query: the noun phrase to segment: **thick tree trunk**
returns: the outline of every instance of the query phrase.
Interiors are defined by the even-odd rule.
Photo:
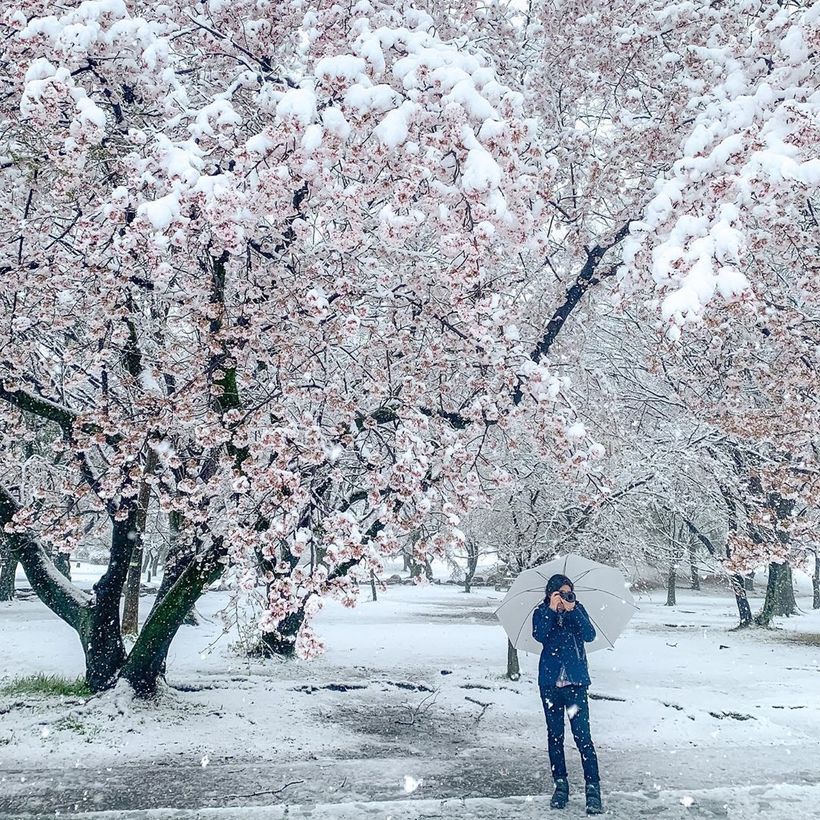
[[[136,511],[130,510],[125,520],[113,522],[110,558],[107,571],[94,586],[94,602],[80,635],[86,656],[86,680],[90,689],[96,692],[112,687],[125,660],[125,649],[122,637],[120,618],[120,599],[127,574],[131,551],[136,535]]]
[[[370,582],[372,598],[372,601],[375,602],[377,601],[377,594],[376,579],[375,574],[372,569],[370,572]]]
[[[507,667],[507,677],[511,680],[516,681],[520,679],[520,670],[518,652],[508,638]]]
[[[812,577],[813,593],[813,609],[820,609],[820,551],[814,551],[814,572]]]
[[[111,687],[116,680],[126,656],[119,625],[119,607],[115,608],[106,600],[102,605],[92,605],[84,609],[79,634],[86,661],[86,683],[92,692],[101,692]]]
[[[794,593],[792,570],[790,564],[784,563],[780,572],[780,582],[778,585],[774,613],[777,616],[789,616],[797,614],[797,605]]]
[[[768,627],[775,615],[790,615],[796,613],[796,604],[793,591],[791,569],[787,563],[779,563],[773,562],[769,564],[767,589],[762,611],[754,618],[758,625]]]
[[[224,560],[225,551],[219,541],[209,552],[190,561],[164,596],[153,608],[138,637],[136,642],[121,671],[121,677],[128,681],[140,697],[150,697],[156,693],[158,680],[164,673],[167,652],[179,628],[205,589],[223,573],[225,567]]]
[[[76,630],[85,656],[86,664],[86,682],[93,692],[103,691],[113,683],[124,659],[125,653],[119,630],[118,592],[112,606],[112,597],[106,594],[104,586],[94,598],[73,586],[56,568],[52,560],[38,542],[16,535],[12,541],[13,548],[35,593],[57,615]]]
[[[670,566],[667,578],[667,597],[666,606],[676,606],[676,579],[677,565],[673,562]]]
[[[94,586],[93,596],[77,588],[56,568],[54,562],[37,539],[21,533],[8,538],[13,553],[22,565],[33,590],[46,605],[78,633],[86,657],[86,680],[91,691],[98,692],[112,686],[125,657],[125,653],[120,631],[119,601],[127,570],[135,519],[133,512],[129,512],[124,520],[113,520],[110,556],[107,571]],[[18,508],[17,501],[0,486],[0,527],[5,527]]]
[[[765,626],[769,625],[773,616],[788,616],[798,613],[794,593],[791,568],[788,562],[778,563],[772,561],[769,565],[768,584],[763,609],[758,618],[758,623]],[[783,547],[788,547],[791,538],[788,523],[794,512],[795,500],[783,497],[780,493],[770,492],[766,498],[766,506],[775,514],[775,526],[772,534]],[[781,522],[785,522],[781,527]]]
[[[155,693],[158,678],[162,673],[168,649],[178,629],[206,587],[223,572],[226,552],[220,540],[203,555],[190,559],[153,609],[130,654],[126,659],[120,624],[120,599],[127,574],[136,527],[136,510],[130,510],[124,520],[113,517],[110,557],[106,572],[94,586],[94,596],[78,588],[58,571],[39,539],[18,532],[6,538],[14,558],[20,562],[35,594],[56,614],[77,632],[85,655],[87,684],[92,691],[99,692],[109,688],[121,677],[129,681],[139,695],[149,695]],[[0,529],[10,522],[19,504],[0,484]]]

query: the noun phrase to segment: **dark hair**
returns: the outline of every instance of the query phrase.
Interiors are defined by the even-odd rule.
[[[546,586],[546,596],[548,597],[559,590],[562,586],[567,585],[569,586],[571,590],[574,590],[574,584],[568,577],[562,574],[554,574],[549,580]]]

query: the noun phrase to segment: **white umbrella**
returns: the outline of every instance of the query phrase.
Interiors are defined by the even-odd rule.
[[[596,630],[596,640],[586,645],[587,651],[613,647],[615,641],[637,609],[625,578],[618,569],[571,553],[520,573],[495,613],[516,649],[540,654],[543,646],[532,637],[532,615],[537,606],[544,601],[547,581],[553,574],[564,574],[573,581],[575,594],[586,610]]]

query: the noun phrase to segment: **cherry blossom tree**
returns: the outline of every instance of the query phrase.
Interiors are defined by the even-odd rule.
[[[522,95],[500,80],[488,59],[467,40],[437,33],[432,18],[402,3],[362,3],[346,8],[295,3],[158,3],[90,0],[51,15],[37,2],[17,2],[2,13],[0,168],[0,269],[3,274],[0,381],[4,465],[0,490],[0,522],[35,591],[81,637],[90,687],[101,691],[122,677],[142,693],[154,692],[173,635],[203,589],[229,567],[239,588],[252,589],[261,567],[267,589],[262,629],[309,658],[322,648],[309,623],[328,594],[353,605],[359,584],[423,522],[428,535],[415,545],[419,555],[434,554],[460,535],[455,525],[480,483],[500,478],[489,454],[491,442],[526,419],[528,434],[559,459],[578,466],[593,454],[588,440],[564,434],[572,418],[545,358],[557,328],[525,332],[533,293],[562,307],[564,298],[533,275],[546,253],[552,172]],[[119,603],[133,552],[141,548],[150,499],[174,522],[173,575],[128,653],[121,637]],[[71,552],[92,526],[110,537],[110,563],[90,595],[56,573],[48,551]],[[45,442],[38,478],[23,491],[23,461],[16,450],[33,423]],[[606,245],[591,247],[584,263],[588,276],[607,252]]]
[[[781,587],[791,593],[789,562],[801,558],[794,541],[804,513],[818,505],[818,364],[820,305],[816,251],[820,232],[817,215],[820,169],[815,150],[820,134],[817,53],[820,46],[820,8],[815,4],[744,3],[751,16],[745,29],[701,52],[711,68],[712,78],[690,102],[693,117],[681,143],[680,157],[656,186],[656,195],[625,245],[625,278],[651,278],[668,337],[675,339],[683,332],[691,367],[686,387],[692,406],[704,410],[731,439],[731,455],[742,491],[734,497],[741,504],[746,526],[731,529],[731,566],[743,570],[763,562],[770,563],[768,595],[759,621],[769,623]],[[731,303],[706,307],[718,293]]]

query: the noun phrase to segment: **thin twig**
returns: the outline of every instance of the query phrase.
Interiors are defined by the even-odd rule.
[[[493,703],[485,703],[471,697],[465,695],[465,700],[480,706],[483,708],[477,717],[476,716],[475,722],[478,723],[484,715],[486,711]]]
[[[418,718],[426,713],[435,703],[440,690],[436,689],[425,697],[416,707],[407,707],[410,712],[410,720],[398,720],[397,722],[402,725],[413,726]]]
[[[275,790],[267,790],[246,794],[234,794],[226,795],[227,798],[248,798],[266,795],[275,795],[280,793],[290,786],[300,784],[304,782],[304,780],[299,780],[295,781],[292,781],[285,784],[280,788]]]

